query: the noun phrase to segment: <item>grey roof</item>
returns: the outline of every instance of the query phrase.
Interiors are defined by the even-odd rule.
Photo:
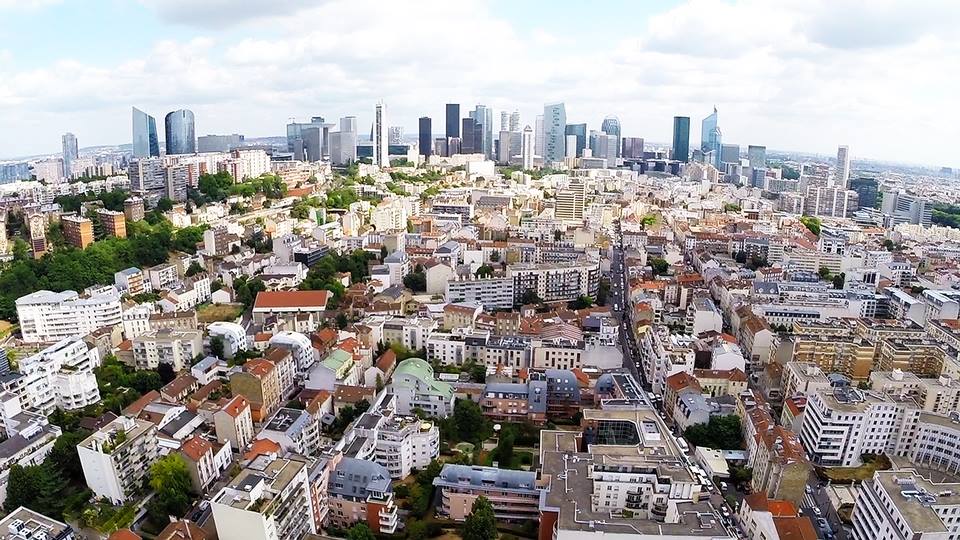
[[[301,432],[310,420],[310,415],[306,411],[292,408],[282,408],[277,411],[264,428],[264,429],[281,433],[295,434]]]
[[[202,372],[204,372],[208,370],[218,363],[220,359],[214,356],[207,356],[192,366]]]
[[[434,486],[441,486],[447,485],[452,486],[467,484],[477,487],[500,490],[532,492],[536,492],[536,472],[506,470],[490,467],[473,466],[450,464],[445,464],[439,475],[434,480]]]
[[[490,383],[485,386],[484,391],[485,393],[490,392],[503,393],[524,394],[528,394],[528,385],[520,383]]]
[[[49,433],[56,435],[55,427],[49,425],[45,425],[39,430],[34,433],[29,437],[25,437],[20,434],[16,434],[8,438],[0,443],[0,458],[4,459],[8,459],[15,456],[28,447]]]
[[[446,242],[440,246],[436,248],[435,253],[451,253],[460,248],[460,244],[457,242],[451,240]]]
[[[329,492],[335,495],[349,497],[366,498],[370,491],[383,493],[391,491],[391,482],[388,470],[381,465],[373,462],[348,457],[344,457],[337,466],[330,480]]]
[[[173,436],[178,431],[194,419],[198,415],[188,410],[184,410],[164,426],[160,431],[166,435]]]
[[[531,412],[540,413],[545,413],[547,408],[547,381],[530,381],[528,385],[528,405]]]
[[[383,263],[401,263],[408,260],[406,253],[398,250],[390,254],[384,259]]]

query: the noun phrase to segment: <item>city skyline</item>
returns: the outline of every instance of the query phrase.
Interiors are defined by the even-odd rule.
[[[595,130],[608,114],[620,118],[623,136],[641,137],[648,141],[670,141],[674,115],[702,119],[716,102],[723,116],[724,142],[831,155],[838,144],[849,144],[857,158],[953,166],[947,143],[955,138],[956,123],[940,121],[941,111],[949,110],[950,74],[917,57],[958,54],[948,27],[959,18],[956,7],[930,1],[927,14],[903,16],[887,5],[860,5],[859,20],[871,21],[871,29],[856,28],[856,18],[834,16],[852,11],[853,3],[786,4],[777,10],[759,3],[710,0],[668,3],[657,12],[643,12],[622,1],[609,7],[636,17],[636,27],[572,16],[574,5],[563,3],[548,11],[542,1],[508,11],[500,0],[429,4],[422,10],[390,5],[373,10],[338,1],[311,4],[292,0],[267,15],[264,1],[247,0],[244,13],[221,13],[222,2],[121,4],[114,17],[140,17],[143,37],[122,48],[117,44],[129,31],[92,38],[74,48],[54,39],[35,50],[13,46],[23,27],[37,31],[37,21],[59,20],[33,41],[41,41],[74,14],[77,21],[104,16],[112,4],[67,2],[0,3],[0,34],[10,37],[0,50],[0,125],[21,127],[0,132],[0,154],[5,158],[57,152],[60,133],[75,133],[84,146],[122,144],[131,138],[125,111],[135,105],[157,118],[182,107],[196,112],[197,135],[242,132],[249,137],[280,136],[288,118],[357,116],[361,127],[373,123],[373,104],[383,97],[396,124],[414,134],[419,116],[443,119],[444,103],[459,102],[464,113],[481,103],[496,112],[519,110],[523,123],[533,123],[545,103],[565,102],[569,123],[586,123]],[[462,19],[490,28],[476,62],[492,66],[483,70],[466,69],[456,52],[442,52],[428,69],[410,69],[422,52],[436,52],[436,39],[456,35]],[[384,30],[421,17],[430,14],[423,22],[442,34],[420,37]],[[728,24],[761,25],[778,20],[779,34],[719,31]],[[343,23],[316,33],[303,31],[304,22],[335,17]],[[578,50],[578,44],[603,35],[614,41],[596,49]],[[275,21],[277,31],[254,31],[252,15]],[[882,65],[906,65],[898,80],[887,81]],[[899,156],[901,134],[913,134],[909,156]],[[571,78],[578,67],[593,76]],[[889,28],[898,28],[896,39],[889,38]],[[405,51],[398,59],[386,50]],[[283,37],[295,23],[300,30]],[[291,63],[307,67],[289,71]],[[576,30],[577,41],[565,37]]]

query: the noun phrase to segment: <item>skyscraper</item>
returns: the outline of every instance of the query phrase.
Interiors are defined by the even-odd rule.
[[[472,114],[474,121],[480,126],[481,136],[479,140],[474,142],[475,150],[478,153],[483,153],[488,159],[493,157],[493,116],[492,109],[484,105],[477,104]]]
[[[477,153],[479,151],[478,147],[480,146],[475,138],[476,128],[476,122],[474,118],[470,117],[461,119],[462,125],[462,136],[460,142],[460,153],[467,154]]]
[[[601,131],[605,133],[616,137],[617,151],[617,157],[620,157],[620,150],[621,128],[619,119],[615,116],[610,115],[604,118],[601,125]]]
[[[624,137],[622,140],[621,156],[625,159],[642,159],[644,152],[644,139],[635,137]]]
[[[357,160],[357,119],[353,116],[349,116],[340,118],[340,131],[336,132],[330,133],[330,154],[331,162],[336,165],[347,165]]]
[[[72,161],[78,158],[78,144],[76,136],[74,134],[67,132],[62,137],[62,147],[63,157],[62,161],[63,165],[63,174],[64,178],[70,179],[72,172]]]
[[[672,159],[683,162],[688,162],[689,158],[690,122],[690,117],[675,116],[673,124]]]
[[[766,168],[766,150],[765,146],[749,145],[748,148],[748,156],[749,166],[754,169]]]
[[[537,115],[535,122],[535,154],[539,156],[544,156],[544,115]]]
[[[509,131],[509,115],[506,110],[502,110],[500,116],[500,130],[501,132],[505,131]]]
[[[497,154],[497,162],[504,164],[509,164],[511,153],[510,151],[513,145],[512,138],[518,135],[506,130],[502,130],[499,132]]]
[[[132,141],[133,157],[137,158],[156,157],[160,155],[158,136],[156,128],[156,123],[153,117],[134,107],[132,109]]]
[[[718,112],[716,107],[714,107],[712,114],[703,119],[701,133],[701,150],[705,155],[709,155],[710,162],[719,170],[721,166],[722,140],[720,128],[718,122]]]
[[[446,125],[445,136],[448,138],[460,137],[460,105],[448,103],[446,106],[446,119],[445,117]]]
[[[386,108],[384,103],[381,101],[376,104],[373,141],[374,159],[374,164],[380,167],[385,167],[389,166],[389,154],[387,134],[387,127]]]
[[[565,155],[565,132],[566,122],[565,107],[563,103],[545,105],[544,110],[544,118],[543,122],[544,128],[544,163],[562,162]]]
[[[850,163],[849,148],[845,145],[838,146],[837,163],[835,171],[835,184],[845,188],[849,185],[850,169]]]
[[[166,152],[169,155],[180,154],[196,154],[195,120],[193,112],[189,110],[177,110],[167,114],[165,118],[165,138]]]
[[[525,170],[529,170],[533,169],[534,163],[534,153],[535,145],[533,129],[528,124],[522,132],[521,145],[522,168]]]
[[[587,125],[583,123],[581,124],[567,124],[565,127],[565,135],[572,135],[576,136],[576,146],[575,153],[576,157],[583,157],[583,151],[586,147],[587,141]]]
[[[516,110],[510,114],[509,131],[514,132],[520,132],[520,114],[518,110]]]
[[[430,117],[419,117],[418,128],[419,154],[425,157],[429,157],[432,152],[432,121]]]
[[[721,148],[721,163],[739,163],[740,157],[740,149],[739,145],[731,144],[723,144]]]
[[[314,116],[309,123],[292,122],[287,124],[287,143],[288,151],[293,153],[296,160],[314,162],[322,160],[324,149],[330,153],[328,140],[330,124],[326,124],[323,116]]]

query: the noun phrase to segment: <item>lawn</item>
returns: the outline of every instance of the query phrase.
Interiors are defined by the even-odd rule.
[[[83,510],[78,518],[81,523],[105,534],[109,534],[123,528],[130,527],[137,512],[137,506],[132,504],[118,507],[102,503],[96,503],[89,506]]]
[[[892,465],[885,455],[873,456],[864,455],[862,458],[863,464],[857,467],[817,467],[816,471],[819,477],[823,479],[842,484],[848,484],[856,481],[860,481],[872,479],[876,471],[891,469]]]
[[[9,322],[4,320],[0,320],[0,339],[7,337],[15,328],[13,324]]]
[[[244,307],[240,304],[207,304],[199,308],[197,313],[199,322],[208,323],[222,321],[234,321],[242,314]]]
[[[533,460],[533,455],[531,452],[519,450],[515,450],[512,457],[511,462],[507,467],[503,464],[498,464],[498,468],[504,469],[521,470],[523,466],[532,466]],[[493,462],[493,457],[492,452],[482,451],[479,457],[478,463],[483,466],[492,466]]]

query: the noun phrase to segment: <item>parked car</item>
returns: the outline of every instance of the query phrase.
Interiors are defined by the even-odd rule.
[[[822,531],[827,532],[832,532],[830,528],[830,526],[827,520],[826,519],[821,517],[816,520],[818,526]]]
[[[822,512],[820,508],[818,507],[814,507],[813,510],[815,515],[819,517],[822,516]]]
[[[806,495],[807,494],[812,494],[813,492],[812,486],[808,485],[805,488]]]

